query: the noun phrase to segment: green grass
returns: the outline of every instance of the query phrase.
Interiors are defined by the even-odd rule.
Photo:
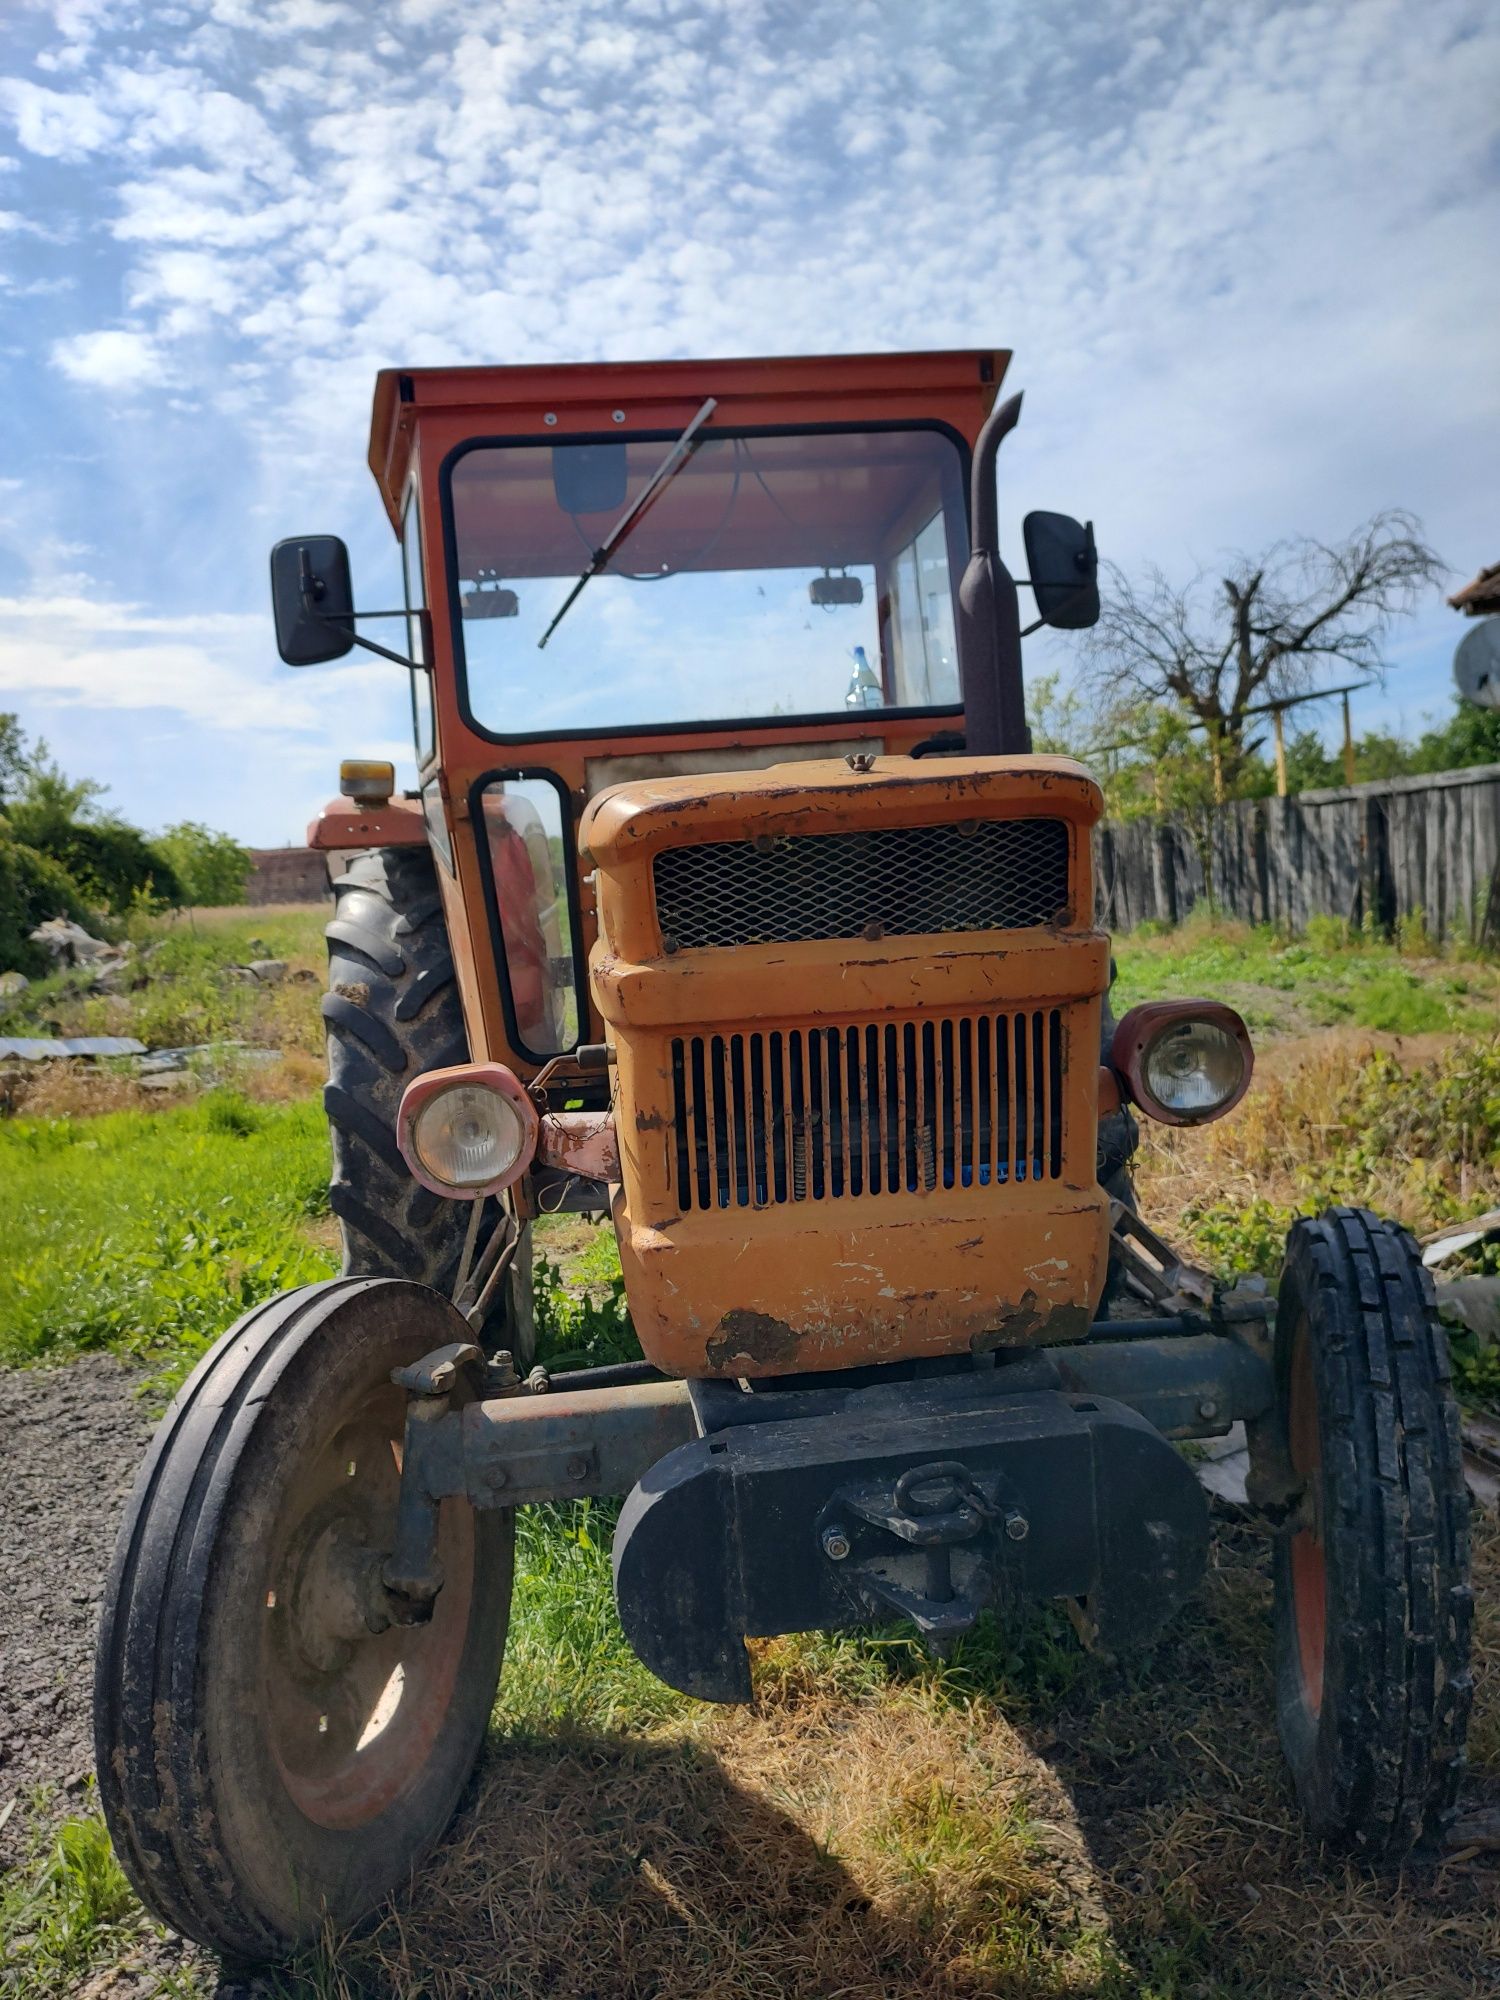
[[[85,1120],[20,1118],[0,1123],[0,1211],[7,1215],[6,1252],[0,1259],[0,1364],[26,1363],[100,1350],[140,1357],[181,1373],[243,1310],[282,1289],[332,1274],[336,1262],[310,1236],[307,1225],[327,1208],[327,1139],[321,1109],[313,1104],[260,1106],[228,1092],[211,1092],[189,1103],[158,1112],[116,1112]]]
[[[1118,975],[1112,998],[1116,1014],[1145,1000],[1199,996],[1226,999],[1241,1010],[1252,1030],[1273,1035],[1344,1025],[1401,1034],[1441,1031],[1494,1032],[1500,1027],[1500,964],[1490,959],[1452,952],[1442,956],[1418,933],[1407,941],[1426,947],[1420,954],[1397,943],[1366,939],[1331,920],[1316,920],[1308,937],[1291,938],[1266,926],[1252,927],[1196,919],[1172,932],[1150,924],[1114,940]]]
[[[114,1854],[102,1818],[90,1813],[69,1817],[38,1838],[24,1864],[0,1882],[0,1992],[9,2000],[52,2000],[82,1991],[89,1968],[105,1959],[128,1963],[144,1946],[165,1934],[145,1916]],[[191,1975],[166,1972],[147,1975],[135,1990],[143,2000],[194,2000],[209,1989]]]
[[[1181,1856],[1130,1862],[1106,1934],[1078,1930],[1026,1802],[986,1765],[987,1718],[1002,1713],[1075,1774],[1085,1796],[1138,1766],[1149,1786],[1162,1758],[1188,1760],[1196,1729],[1227,1753],[1193,1768],[1193,1801],[1227,1763],[1235,1775],[1223,1825],[1279,1823],[1287,1808],[1262,1716],[1245,1723],[1247,1689],[1265,1682],[1263,1604],[1242,1631],[1191,1612],[1156,1655],[1114,1669],[1083,1652],[1056,1606],[982,1624],[944,1661],[931,1660],[909,1634],[869,1631],[791,1638],[759,1650],[754,1675],[760,1707],[795,1731],[802,1707],[837,1709],[836,1731],[872,1715],[882,1730],[915,1703],[946,1732],[958,1781],[925,1778],[869,1818],[860,1867],[880,1865],[921,1927],[963,1935],[976,1990],[1087,1991],[1110,2000],[1204,2000],[1267,1988],[1234,1975],[1235,1924]],[[315,1104],[261,1106],[223,1090],[159,1111],[0,1122],[0,1199],[9,1222],[0,1258],[0,1363],[110,1349],[178,1374],[252,1302],[334,1269],[326,1247],[326,1129]],[[1279,1031],[1334,1020],[1406,1033],[1488,1022],[1422,1070],[1377,1055],[1333,1104],[1290,1099],[1264,1116],[1265,1161],[1279,1148],[1295,1159],[1296,1188],[1228,1171],[1184,1220],[1196,1247],[1222,1269],[1275,1267],[1291,1207],[1378,1196],[1379,1185],[1416,1189],[1437,1217],[1453,1207],[1458,1166],[1476,1176],[1500,1165],[1500,1055],[1491,1042],[1500,977],[1489,964],[1404,957],[1397,949],[1320,937],[1309,943],[1203,926],[1173,938],[1121,939],[1117,1009],[1160,993],[1224,992]],[[513,1618],[493,1734],[510,1748],[611,1744],[624,1730],[687,1745],[712,1742],[713,1713],[659,1685],[631,1654],[615,1614],[609,1565],[616,1504],[594,1501],[521,1511]],[[85,1991],[93,1968],[138,1956],[158,1935],[134,1902],[94,1814],[64,1820],[0,1890],[0,1995],[9,2000]],[[556,1368],[635,1356],[613,1233],[564,1219],[538,1225],[537,1314],[540,1356]],[[208,938],[184,929],[151,961],[162,1007],[234,1008],[245,989],[221,983],[222,965],[247,956],[252,934],[275,956],[296,955],[268,918],[245,911]],[[1461,1380],[1500,1396],[1500,1356],[1457,1343]],[[147,1973],[143,1992],[186,1997],[209,1990],[190,1971]],[[1170,1728],[1161,1705],[1194,1679],[1219,1692],[1207,1718],[1184,1693]],[[342,1954],[297,1990],[347,1994]],[[1120,1809],[1143,1840],[1160,1828],[1129,1798]],[[1283,1868],[1302,1896],[1308,1867],[1298,1849]],[[836,1741],[824,1783],[839,1784]]]

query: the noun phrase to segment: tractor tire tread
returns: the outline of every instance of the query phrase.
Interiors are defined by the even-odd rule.
[[[1288,1239],[1287,1272],[1317,1321],[1313,1367],[1323,1416],[1324,1536],[1328,1589],[1326,1676],[1334,1701],[1331,1756],[1321,1765],[1320,1797],[1305,1801],[1317,1832],[1378,1862],[1399,1859],[1414,1846],[1435,1842],[1453,1815],[1465,1761],[1464,1744],[1471,1689],[1467,1503],[1447,1350],[1430,1279],[1410,1234],[1364,1209],[1343,1207],[1295,1223]]]
[[[105,1584],[95,1662],[95,1759],[100,1796],[121,1863],[142,1898],[183,1933],[247,1956],[274,1947],[275,1939],[225,1931],[225,1914],[234,1910],[233,1886],[212,1818],[197,1814],[189,1824],[174,1808],[176,1781],[158,1738],[171,1722],[176,1626],[183,1607],[181,1583],[192,1560],[192,1537],[226,1442],[245,1408],[263,1399],[309,1308],[362,1282],[343,1278],[279,1295],[248,1313],[202,1358],[168,1409],[137,1475]],[[209,1871],[224,1882],[229,1901],[217,1906],[198,1886]],[[163,1518],[178,1522],[172,1537],[159,1532]]]
[[[468,1061],[468,1042],[435,864],[427,849],[395,848],[362,852],[335,884],[336,909],[328,926],[329,990],[322,1003],[328,1053],[328,1080],[324,1093],[332,1152],[330,1206],[341,1232],[345,1274],[411,1278],[451,1295],[468,1220],[467,1203],[445,1200],[413,1179],[400,1152],[395,1128],[403,1088],[414,1076]],[[530,1242],[488,1325],[498,1333],[512,1309],[529,1326]]]

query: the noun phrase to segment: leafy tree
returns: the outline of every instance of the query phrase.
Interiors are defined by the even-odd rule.
[[[1445,566],[1422,538],[1421,522],[1402,510],[1379,513],[1338,545],[1304,537],[1278,543],[1255,558],[1238,554],[1214,583],[1203,572],[1184,587],[1173,586],[1159,568],[1150,568],[1139,586],[1111,567],[1102,614],[1085,647],[1086,670],[1096,691],[1118,709],[1167,702],[1203,726],[1216,800],[1233,795],[1258,742],[1251,738],[1252,708],[1281,696],[1307,692],[1329,667],[1346,677],[1377,680],[1382,670],[1380,643],[1393,618],[1412,609],[1422,588],[1438,583]]]
[[[182,902],[182,888],[169,861],[155,853],[145,835],[115,814],[103,812],[99,804],[109,788],[92,779],[70,779],[50,756],[44,740],[28,750],[18,727],[12,733],[15,794],[7,799],[6,818],[15,840],[60,864],[74,884],[75,894],[88,904],[122,916],[143,898],[170,905]],[[6,740],[0,731],[0,749]]]
[[[1500,762],[1500,709],[1487,709],[1460,699],[1448,721],[1438,729],[1425,732],[1411,753],[1410,770],[1414,773],[1425,773]]]
[[[246,900],[246,884],[252,864],[250,852],[227,834],[217,833],[201,823],[188,821],[172,826],[154,840],[152,848],[176,878],[186,902],[200,908],[240,904]]]
[[[14,798],[21,788],[27,768],[25,741],[17,715],[11,712],[0,712],[0,810],[4,809],[7,800]]]

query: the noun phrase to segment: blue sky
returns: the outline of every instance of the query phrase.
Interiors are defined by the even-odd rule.
[[[363,603],[396,601],[396,556],[363,463],[372,375],[380,365],[997,344],[1014,347],[1026,418],[1006,454],[1003,525],[1038,505],[1093,515],[1105,554],[1178,573],[1293,531],[1336,537],[1381,506],[1414,508],[1459,582],[1499,555],[1500,13],[1480,0],[1009,5],[1003,0],[132,0],[5,0],[0,62],[0,702],[144,825],[199,817],[259,844],[297,838],[344,754],[409,755],[403,676],[373,661],[294,673],[276,662],[266,608],[265,549],[284,532],[343,532]],[[1457,620],[1436,598],[1392,640],[1387,693],[1361,703],[1359,720],[1407,722],[1444,709]],[[1073,642],[1044,636],[1031,666],[1066,665]]]

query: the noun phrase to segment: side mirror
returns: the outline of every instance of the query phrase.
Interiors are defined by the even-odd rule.
[[[297,667],[324,663],[347,655],[355,645],[352,583],[346,544],[335,536],[304,536],[284,540],[275,545],[270,556],[271,588],[278,654],[286,664]]]
[[[1092,523],[1082,524],[1063,514],[1035,511],[1025,518],[1023,529],[1031,587],[1041,622],[1059,629],[1085,629],[1099,620],[1098,559]]]

